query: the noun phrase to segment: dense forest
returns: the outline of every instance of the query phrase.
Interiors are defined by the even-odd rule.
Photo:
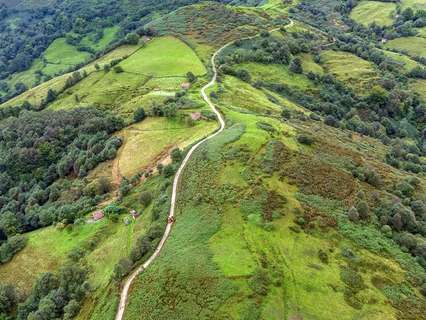
[[[0,122],[0,229],[1,241],[12,240],[13,246],[8,242],[10,252],[23,245],[14,236],[18,234],[60,221],[71,222],[75,220],[83,210],[91,207],[96,202],[89,191],[84,192],[79,188],[73,188],[71,182],[67,182],[66,178],[70,176],[82,178],[100,162],[114,158],[117,150],[121,144],[121,139],[110,135],[121,128],[123,124],[121,120],[111,115],[106,114],[95,109],[77,109],[69,111],[55,112],[50,111],[36,112],[25,111],[20,113],[18,117],[12,117]],[[62,194],[66,190],[70,191],[68,199]],[[9,256],[4,254],[3,263]]]

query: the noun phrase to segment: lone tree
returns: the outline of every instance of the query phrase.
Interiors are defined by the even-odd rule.
[[[139,36],[135,33],[128,33],[125,38],[125,41],[127,44],[134,45],[138,44],[139,40]]]
[[[303,72],[302,63],[301,65],[301,60],[298,58],[294,58],[291,62],[289,68],[293,73],[296,73],[301,74]]]
[[[134,112],[134,121],[136,122],[143,121],[141,120],[145,119],[146,115],[145,110],[141,107],[137,108]]]

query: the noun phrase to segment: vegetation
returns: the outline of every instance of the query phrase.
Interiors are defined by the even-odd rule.
[[[178,186],[176,221],[162,253],[132,284],[125,319],[334,319],[338,313],[340,319],[422,319],[426,311],[426,189],[425,64],[421,42],[426,16],[415,1],[392,2],[319,0],[309,1],[170,1],[52,2],[48,8],[36,1],[24,1],[18,10],[13,0],[0,8],[1,22],[8,49],[0,49],[0,57],[9,64],[2,71],[1,93],[9,99],[0,110],[0,319],[115,319],[122,279],[151,256],[164,232],[170,207],[173,178],[189,147],[218,128],[216,118],[200,96],[200,88],[210,80],[209,64],[212,53],[232,40],[216,59],[218,74],[216,83],[207,94],[226,119],[226,129],[199,147],[188,162]],[[16,53],[26,55],[19,41],[27,41],[38,53],[28,57],[29,69],[9,70],[15,58],[5,36],[23,28],[24,16],[31,17],[35,34],[56,25],[59,18],[74,22],[46,32],[44,40],[28,41],[28,30],[16,37]],[[66,69],[71,72],[28,90],[32,85]]]

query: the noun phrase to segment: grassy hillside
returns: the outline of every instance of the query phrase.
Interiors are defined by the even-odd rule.
[[[179,213],[174,231],[164,252],[151,268],[140,276],[132,291],[126,319],[133,319],[141,317],[178,319],[182,318],[275,319],[291,319],[295,317],[329,319],[338,312],[341,319],[398,319],[400,310],[388,303],[390,285],[394,291],[405,282],[405,273],[394,259],[381,257],[372,246],[374,242],[393,253],[398,251],[386,238],[361,225],[353,224],[347,220],[343,203],[351,200],[356,192],[369,186],[358,182],[344,170],[345,162],[358,161],[364,148],[378,150],[387,148],[373,140],[363,141],[309,122],[294,120],[283,122],[258,115],[267,113],[268,106],[259,102],[255,114],[242,113],[253,94],[245,89],[229,94],[228,78],[218,101],[228,120],[233,124],[219,137],[200,150],[185,173],[179,205]],[[302,132],[312,134],[316,131],[315,143],[308,147],[297,142],[296,136]],[[263,130],[258,123],[266,123],[274,128],[273,134]],[[355,277],[361,283],[358,289],[352,288]],[[372,164],[381,159],[373,157],[365,160]],[[345,191],[338,188],[343,178],[346,186]],[[189,298],[195,291],[198,297],[196,301]],[[264,220],[267,213],[271,211],[273,218]],[[419,317],[424,306],[414,311]],[[410,294],[413,299],[419,299],[415,291]],[[339,141],[344,141],[345,147],[339,147]],[[196,192],[200,197],[192,201]],[[343,167],[330,164],[342,163]],[[324,185],[317,182],[323,178]],[[309,170],[313,176],[306,175]],[[191,292],[185,290],[189,285]]]
[[[338,79],[350,85],[352,88],[364,90],[368,89],[377,79],[377,72],[375,69],[373,64],[350,53],[328,50],[321,53],[321,60],[324,67],[327,71],[332,74]]]
[[[145,48],[137,52],[129,59],[124,60],[120,65],[124,70],[126,72],[156,77],[185,77],[187,72],[191,72],[200,77],[206,73],[206,69],[192,50],[184,43],[173,37],[163,37],[165,38],[155,39]]]
[[[367,1],[361,1],[351,12],[350,17],[358,23],[367,26],[373,23],[380,26],[388,26],[392,24],[394,17],[396,8],[396,4],[391,2]]]
[[[399,38],[388,41],[385,45],[386,48],[394,49],[398,51],[405,52],[411,56],[426,57],[426,39],[419,37],[402,37],[404,38]]]
[[[229,41],[242,39],[225,48],[217,58],[219,72],[216,85],[207,92],[226,120],[226,129],[195,152],[185,168],[178,188],[176,221],[169,239],[157,260],[137,277],[131,288],[124,319],[266,319],[419,320],[426,314],[426,228],[425,85],[421,36],[401,37],[400,32],[409,32],[415,18],[396,16],[397,7],[416,6],[415,2],[396,3],[368,1],[342,3],[336,0],[280,1],[237,0],[228,3],[183,1],[173,2],[173,11],[167,14],[163,1],[139,0],[135,2],[111,2],[111,11],[124,4],[134,7],[132,13],[91,21],[97,27],[77,33],[79,23],[55,39],[28,70],[9,76],[8,83],[45,81],[46,77],[86,61],[93,51],[101,51],[117,36],[122,38],[136,27],[140,36],[138,45],[121,45],[71,74],[55,77],[0,105],[0,148],[6,139],[15,151],[13,121],[27,113],[22,107],[33,109],[31,125],[45,134],[32,144],[34,133],[24,128],[26,141],[16,134],[20,146],[15,157],[32,164],[30,160],[52,159],[51,137],[72,130],[67,120],[56,131],[47,126],[36,128],[39,112],[65,114],[80,107],[101,109],[106,114],[83,127],[75,148],[54,167],[30,173],[16,187],[14,179],[5,180],[2,170],[10,165],[0,161],[0,191],[7,187],[8,204],[0,196],[0,211],[12,210],[25,227],[43,227],[29,232],[22,230],[29,243],[6,262],[4,245],[9,243],[15,222],[7,211],[0,219],[0,295],[4,294],[2,283],[14,284],[22,298],[11,307],[1,311],[19,319],[43,319],[114,320],[123,279],[152,254],[164,231],[169,210],[173,177],[189,147],[218,128],[217,119],[200,96],[200,90],[211,78],[211,54]],[[63,306],[56,297],[62,288],[43,273],[59,275],[68,266],[81,267],[87,277],[76,285],[80,295],[65,296]],[[96,143],[107,136],[92,128],[113,120],[112,115],[118,118],[108,144],[117,143],[112,151]],[[80,212],[71,205],[82,197],[90,199],[90,207]],[[108,216],[97,222],[90,221],[92,212],[103,208]],[[41,183],[55,178],[61,194]],[[44,179],[37,187],[24,182],[35,177]],[[95,12],[107,2],[90,2]],[[134,220],[128,213],[133,208],[142,214]],[[45,209],[49,204],[63,202],[67,205]],[[3,229],[8,232],[9,241],[3,241]],[[65,170],[70,173],[57,178],[56,174]],[[292,16],[293,27],[284,27]],[[383,44],[382,38],[398,37]],[[364,27],[352,24],[348,15]],[[24,201],[27,205],[20,210],[15,209]],[[383,28],[368,28],[374,22]],[[5,147],[0,150],[12,160]],[[77,44],[66,43],[72,37]]]

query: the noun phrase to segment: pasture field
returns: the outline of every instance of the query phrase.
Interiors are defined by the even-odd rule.
[[[244,63],[236,65],[236,69],[245,69],[249,72],[255,82],[257,80],[262,80],[274,83],[279,83],[283,84],[302,90],[310,90],[315,88],[314,84],[304,75],[300,74],[296,74],[289,71],[288,66],[275,64],[273,65],[268,65],[257,63]]]
[[[333,75],[339,80],[344,82],[349,86],[355,89],[366,90],[374,83],[377,78],[377,73],[372,63],[362,59],[350,53],[339,51],[326,50],[321,52],[321,61],[325,70]],[[352,66],[349,69],[348,66]]]
[[[66,65],[71,66],[85,61],[90,55],[89,53],[77,50],[74,46],[70,45],[66,42],[65,38],[59,38],[52,42],[52,43],[46,50],[43,55],[47,62],[47,63],[59,65]]]
[[[70,230],[61,230],[52,226],[28,233],[28,245],[14,257],[12,261],[6,264],[0,266],[0,281],[6,283],[13,283],[26,293],[30,291],[34,282],[41,273],[56,270],[66,258],[67,254],[74,248],[80,247],[86,241],[98,231],[106,227],[107,221],[105,220],[95,224],[87,224],[76,226]]]
[[[388,41],[385,45],[386,48],[393,49],[398,51],[405,52],[409,55],[412,56],[426,57],[426,39],[421,37],[401,37]]]
[[[115,179],[125,177],[129,179],[134,175],[148,169],[154,169],[158,162],[168,162],[168,155],[172,149],[177,147],[184,148],[200,139],[216,129],[217,125],[214,121],[204,121],[196,123],[194,126],[190,127],[176,120],[164,118],[148,118],[141,122],[130,126],[117,133],[117,135],[123,138],[123,145],[120,149],[116,159],[112,161],[104,163],[100,165],[90,173],[89,179],[93,179],[100,176],[106,176]]]
[[[80,44],[83,46],[87,46],[90,47],[95,50],[101,50],[107,47],[114,39],[119,28],[117,26],[113,26],[104,29],[102,38],[97,41],[95,41],[92,37],[92,35],[89,35],[83,38]]]
[[[194,52],[186,44],[174,37],[162,37],[151,41],[144,47],[128,55],[120,64],[124,72],[117,72],[113,69],[107,72],[103,70],[93,72],[87,77],[61,94],[49,107],[53,109],[64,109],[79,106],[95,106],[119,113],[128,118],[131,117],[135,108],[142,105],[147,109],[156,103],[160,103],[169,97],[174,96],[177,91],[181,90],[181,84],[187,81],[186,74],[191,72],[198,76],[202,76],[206,73],[206,69]],[[104,61],[99,60],[99,64]]]
[[[358,23],[362,25],[367,26],[374,23],[380,26],[389,26],[393,24],[396,8],[396,4],[391,2],[369,1],[362,1],[350,12],[350,18],[354,20]]]
[[[401,7],[403,10],[408,8],[412,8],[414,11],[421,10],[426,10],[426,1],[424,0],[402,0],[401,3]]]
[[[403,54],[398,53],[386,50],[382,50],[383,53],[389,58],[397,63],[404,71],[409,72],[416,67],[421,66],[418,62],[414,60]]]
[[[146,76],[163,77],[184,77],[189,70],[196,75],[201,76],[205,74],[206,70],[204,66],[191,48],[189,48],[186,44],[174,37],[168,37],[157,38],[153,40],[146,46],[124,61],[120,65],[124,70],[125,72],[138,74]]]
[[[298,55],[302,62],[302,66],[304,73],[312,72],[316,74],[323,75],[324,73],[324,71],[321,65],[317,63],[313,60],[313,56],[311,54],[307,54],[303,53]]]
[[[40,105],[41,101],[45,98],[49,89],[51,89],[58,93],[62,92],[66,81],[72,74],[68,73],[54,78],[39,85],[0,105],[0,107],[11,106],[22,104],[25,100],[36,106]],[[141,46],[136,45],[126,45],[117,48],[91,63],[77,70],[81,72],[85,70],[89,75],[96,70],[94,66],[97,62],[101,66],[113,60],[128,57]],[[32,77],[28,70],[21,75],[27,77]]]

